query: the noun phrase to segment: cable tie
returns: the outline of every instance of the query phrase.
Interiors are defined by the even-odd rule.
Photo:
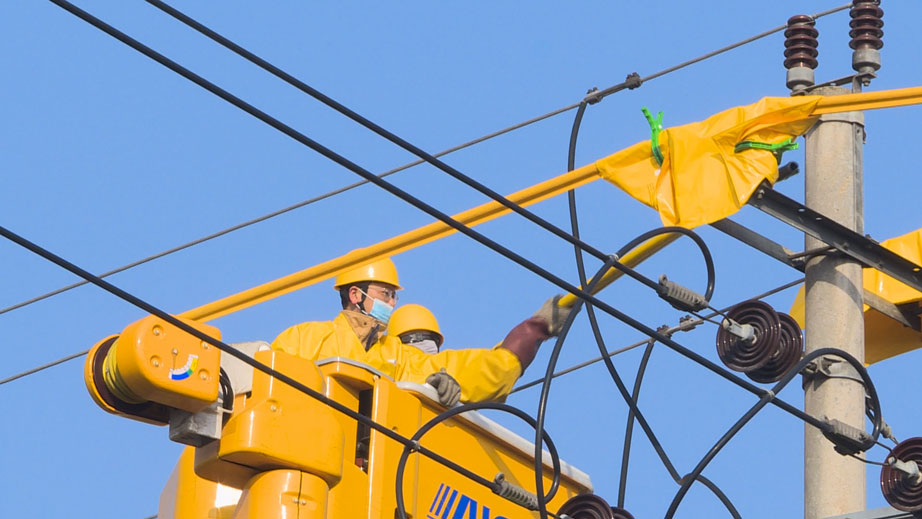
[[[651,133],[651,145],[652,153],[658,164],[661,166],[664,160],[664,158],[659,146],[659,135],[663,128],[662,123],[663,113],[662,111],[658,112],[655,119],[647,107],[642,107],[642,111],[650,127]]]

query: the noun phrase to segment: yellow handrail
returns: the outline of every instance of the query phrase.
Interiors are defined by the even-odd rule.
[[[813,111],[814,115],[852,111],[876,109],[922,104],[922,87],[912,87],[907,88],[831,96],[825,96],[818,103]]]

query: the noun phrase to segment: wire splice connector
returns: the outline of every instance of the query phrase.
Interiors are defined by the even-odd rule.
[[[507,481],[503,473],[499,473],[494,477],[493,492],[501,497],[530,510],[538,510],[538,503],[536,495],[522,488]]]
[[[875,444],[872,437],[865,431],[845,423],[837,419],[827,419],[826,422],[829,428],[823,431],[823,435],[834,444],[834,450],[843,455],[857,454],[866,450]]]
[[[659,277],[659,285],[657,292],[660,297],[668,302],[675,308],[682,311],[693,312],[700,311],[708,307],[708,301],[705,297],[690,289],[670,280],[664,274]]]

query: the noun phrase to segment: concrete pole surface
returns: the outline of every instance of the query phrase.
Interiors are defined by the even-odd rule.
[[[862,150],[864,139],[863,112],[850,112],[823,117],[806,135],[805,205],[859,233],[863,233]],[[864,360],[864,326],[862,306],[862,267],[853,260],[835,254],[814,256],[806,265],[805,347],[807,352],[826,347],[838,348],[848,352],[860,361]],[[833,451],[833,444],[812,426],[806,425],[804,448],[805,519],[820,519],[866,509],[865,466],[859,461]],[[860,382],[844,378],[814,379],[805,381],[805,411],[812,416],[834,418],[858,428],[865,429],[865,390]],[[850,93],[849,89],[838,87],[823,87],[810,94],[834,95]],[[815,249],[826,244],[807,236],[805,240],[805,250]]]

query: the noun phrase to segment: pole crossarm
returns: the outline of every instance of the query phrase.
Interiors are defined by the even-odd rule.
[[[878,270],[917,290],[922,291],[922,267],[885,248],[875,241],[852,230],[782,194],[765,185],[759,187],[753,197],[749,199],[749,204],[813,237],[826,243],[843,254],[859,262],[864,266]]]

